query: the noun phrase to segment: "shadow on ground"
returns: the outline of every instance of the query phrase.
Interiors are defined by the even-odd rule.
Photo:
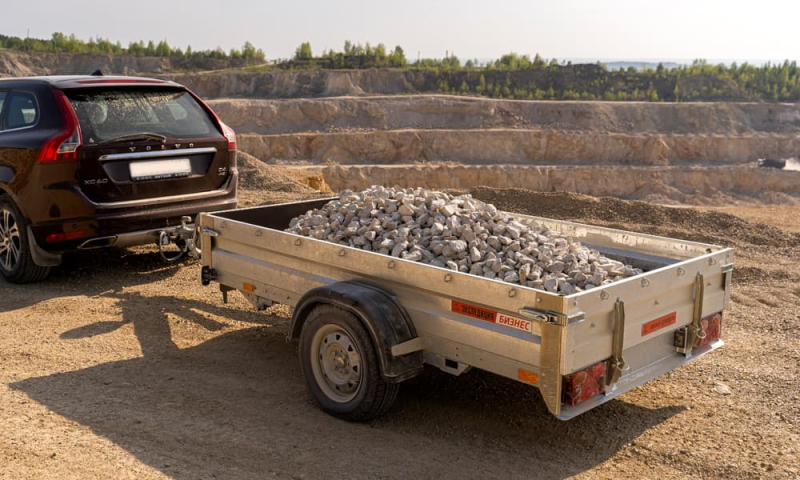
[[[77,295],[93,296],[121,290],[124,288],[163,280],[173,276],[182,268],[194,262],[190,259],[183,259],[173,263],[164,262],[154,248],[140,247],[132,250],[109,249],[99,249],[65,255],[61,265],[52,269],[46,280],[29,285],[18,285],[10,283],[0,277],[0,312],[7,312],[24,308],[54,298]]]
[[[253,327],[221,335],[191,348],[178,349],[171,339],[166,318],[161,315],[126,315],[124,306],[146,301],[186,320],[212,330],[218,326],[198,312],[216,308],[197,301],[170,307],[167,297],[153,299],[119,292],[113,294],[123,307],[123,322],[131,322],[145,355],[141,358],[107,363],[84,369],[20,381],[10,385],[56,413],[83,425],[135,455],[141,461],[175,478],[262,478],[271,474],[281,478],[470,478],[560,478],[589,470],[613,456],[625,444],[684,408],[649,409],[615,400],[565,424],[550,416],[535,389],[476,370],[457,378],[432,370],[404,385],[394,409],[386,416],[367,424],[349,424],[319,412],[306,393],[298,365],[295,345],[286,345],[283,333],[268,326]],[[116,327],[103,322],[62,333],[61,341],[101,335]]]

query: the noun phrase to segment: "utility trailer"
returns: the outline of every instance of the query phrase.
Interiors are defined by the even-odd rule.
[[[530,219],[627,264],[644,269],[644,273],[614,283],[566,296],[415,262],[285,232],[291,219],[326,204],[330,198],[199,215],[198,227],[201,240],[203,285],[218,281],[225,302],[229,291],[239,290],[258,310],[278,302],[294,308],[287,340],[299,340],[300,364],[310,393],[324,411],[349,420],[366,420],[387,411],[395,398],[399,383],[421,373],[426,363],[457,376],[474,367],[537,387],[549,411],[561,420],[570,419],[722,346],[721,333],[722,312],[729,304],[733,251],[729,248],[543,218],[511,214],[518,220]]]

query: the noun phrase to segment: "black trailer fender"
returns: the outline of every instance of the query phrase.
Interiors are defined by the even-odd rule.
[[[355,315],[364,325],[369,332],[378,355],[381,373],[385,380],[394,383],[411,378],[421,373],[423,369],[422,353],[418,351],[400,356],[392,356],[392,347],[410,340],[416,337],[416,332],[412,323],[404,309],[398,305],[392,296],[380,289],[360,283],[352,282],[340,282],[313,289],[307,292],[296,305],[287,337],[287,341],[297,340],[308,315],[317,305],[326,304],[341,308]]]

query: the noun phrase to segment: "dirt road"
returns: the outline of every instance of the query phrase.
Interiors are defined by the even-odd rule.
[[[0,478],[559,478],[571,476],[590,478],[797,477],[800,473],[800,346],[797,341],[800,324],[800,235],[754,224],[726,215],[575,196],[562,197],[486,189],[474,193],[506,209],[553,215],[558,204],[562,217],[637,230],[729,244],[737,248],[733,302],[724,324],[725,348],[567,423],[551,418],[536,390],[476,370],[457,378],[433,371],[404,385],[394,408],[384,417],[367,424],[348,424],[316,410],[301,380],[295,346],[284,343],[288,310],[277,305],[266,313],[257,313],[237,295],[225,306],[215,288],[200,286],[198,264],[163,265],[149,248],[74,256],[47,281],[30,287],[0,283]],[[792,221],[780,216],[785,227]]]

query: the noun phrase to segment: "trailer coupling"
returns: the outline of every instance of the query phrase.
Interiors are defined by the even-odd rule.
[[[190,216],[183,216],[181,219],[181,224],[177,227],[161,230],[158,234],[156,242],[159,254],[165,262],[173,262],[178,260],[187,254],[191,257],[196,259],[200,258],[199,237],[197,229]],[[176,246],[177,250],[170,251],[165,248],[172,244]]]

